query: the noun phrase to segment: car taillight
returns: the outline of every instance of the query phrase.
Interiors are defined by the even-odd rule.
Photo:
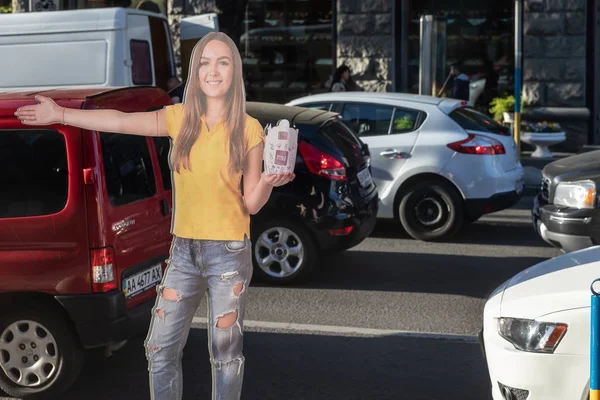
[[[93,249],[91,252],[91,261],[92,287],[94,292],[106,292],[117,289],[116,269],[114,263],[114,252],[112,248],[108,247],[107,248],[97,249]]]
[[[347,179],[345,167],[336,159],[332,156],[303,141],[300,141],[299,146],[299,151],[307,166],[310,172],[317,175],[324,176],[331,179],[338,180],[345,180]]]
[[[352,226],[346,226],[348,227],[331,229],[330,228],[329,233],[333,236],[343,236],[348,235],[353,231],[354,227]]]
[[[482,155],[496,155],[505,154],[505,149],[501,142],[494,139],[470,133],[467,139],[451,143],[446,146],[457,152],[465,154]]]

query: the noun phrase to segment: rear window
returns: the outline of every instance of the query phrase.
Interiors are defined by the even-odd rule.
[[[311,109],[327,111],[330,111],[332,104],[333,103],[311,103],[307,104],[301,104],[298,106]]]
[[[449,114],[449,117],[461,126],[464,130],[473,130],[499,134],[505,136],[510,136],[510,130],[506,127],[500,124],[490,117],[470,107],[461,107],[456,109]]]
[[[343,122],[337,119],[333,119],[328,122],[322,126],[319,132],[334,142],[338,139],[342,140],[346,145],[350,146],[353,152],[358,148],[360,149],[364,144],[348,126]]]
[[[0,130],[0,198],[0,218],[5,218],[39,216],[54,214],[64,209],[68,196],[68,165],[65,139],[61,133],[51,130]]]
[[[150,48],[149,42],[140,40],[132,39],[130,42],[130,47],[132,63],[132,82],[136,85],[153,85],[152,72],[152,66]]]
[[[142,136],[102,132],[101,141],[106,185],[110,202],[114,206],[120,206],[152,197],[156,194],[156,183],[154,179],[154,173],[146,137]]]

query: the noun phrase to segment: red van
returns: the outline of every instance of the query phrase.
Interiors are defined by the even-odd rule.
[[[54,90],[39,92],[0,92],[0,310],[0,389],[9,395],[20,398],[52,398],[67,389],[77,377],[82,366],[84,349],[120,347],[132,334],[141,334],[147,330],[156,295],[155,287],[161,280],[170,250],[172,196],[169,163],[170,139],[87,131],[75,127],[59,125],[39,127],[24,125],[13,115],[17,108],[35,103],[34,96],[39,93],[54,99],[58,105],[86,109],[107,108],[130,112],[156,110],[173,102],[162,89],[150,87]]]

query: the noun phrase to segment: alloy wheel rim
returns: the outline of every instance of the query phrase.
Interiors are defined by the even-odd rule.
[[[304,258],[304,246],[298,235],[288,228],[282,227],[273,227],[263,232],[259,237],[255,245],[255,256],[258,266],[268,275],[275,278],[285,278],[294,274],[301,268]]]
[[[4,329],[0,336],[0,366],[8,378],[18,386],[33,388],[43,385],[53,378],[58,369],[58,346],[55,338],[46,327],[38,322],[30,320],[21,320],[13,323]]]

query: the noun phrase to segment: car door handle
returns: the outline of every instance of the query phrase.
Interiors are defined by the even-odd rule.
[[[398,150],[394,149],[387,149],[387,150],[380,152],[380,155],[385,157],[394,156],[398,154],[399,153]]]
[[[381,156],[385,157],[404,158],[409,158],[410,155],[408,153],[399,151],[396,149],[388,149],[381,152],[380,153]]]

